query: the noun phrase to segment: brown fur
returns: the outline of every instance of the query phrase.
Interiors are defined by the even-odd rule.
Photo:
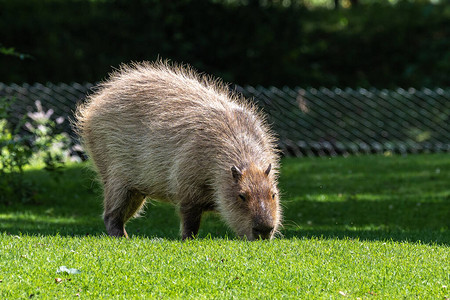
[[[137,215],[145,201],[145,197],[174,204],[179,207],[183,239],[195,236],[198,231],[202,212],[209,210],[218,211],[229,226],[240,236],[252,240],[258,238],[272,238],[281,221],[277,181],[279,159],[275,147],[275,140],[263,118],[253,106],[237,95],[231,94],[221,82],[197,74],[188,68],[158,62],[154,63],[141,63],[122,67],[100,86],[99,90],[78,107],[76,114],[76,127],[87,153],[94,163],[104,187],[104,221],[109,234],[115,236],[127,236],[124,225],[130,218]]]

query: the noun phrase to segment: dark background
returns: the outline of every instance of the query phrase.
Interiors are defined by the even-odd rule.
[[[247,1],[193,0],[169,1],[141,0],[0,0],[0,47],[3,53],[14,51],[14,55],[0,55],[0,82],[8,83],[61,82],[94,82],[104,79],[106,74],[123,62],[164,59],[191,64],[198,70],[221,77],[226,81],[243,85],[304,86],[377,87],[381,88],[450,86],[450,0],[433,5],[427,1],[401,1],[394,5],[384,1],[367,1],[350,7],[336,9],[305,6],[303,1]]]

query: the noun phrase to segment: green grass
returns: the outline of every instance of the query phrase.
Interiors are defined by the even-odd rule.
[[[94,175],[83,165],[70,165],[56,181],[40,169],[27,170],[27,179],[39,185],[34,204],[12,204],[0,206],[0,255],[0,299],[30,298],[37,299],[55,298],[60,299],[80,297],[96,299],[171,298],[236,298],[271,299],[275,298],[308,299],[324,298],[375,299],[393,298],[445,299],[450,297],[450,156],[446,154],[399,156],[361,156],[345,158],[284,159],[280,182],[283,194],[284,218],[283,238],[271,241],[246,242],[235,239],[233,233],[225,227],[218,216],[209,213],[203,220],[199,239],[183,243],[179,239],[179,222],[175,210],[170,205],[149,203],[144,216],[128,224],[127,229],[132,239],[113,239],[106,236],[101,218],[101,190],[93,180]],[[55,273],[60,266],[79,269],[80,274]]]

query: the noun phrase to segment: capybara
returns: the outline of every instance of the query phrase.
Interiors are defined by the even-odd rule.
[[[182,239],[195,237],[199,229],[202,213],[206,211],[217,211],[238,236],[250,240],[272,238],[280,225],[281,215],[277,177],[279,166],[279,157],[276,147],[276,141],[261,113],[251,104],[238,94],[230,92],[227,86],[220,81],[204,75],[199,75],[189,67],[159,61],[154,63],[147,62],[124,65],[110,76],[86,102],[78,106],[76,114],[76,128],[86,151],[99,174],[104,190],[104,221],[108,234],[112,236],[127,236],[124,225],[132,216],[137,216],[142,208],[146,198],[173,203],[180,210]]]

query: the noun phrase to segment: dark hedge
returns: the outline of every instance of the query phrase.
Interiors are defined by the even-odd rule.
[[[437,5],[403,2],[394,6],[378,4],[362,5],[353,9],[330,10],[320,9],[310,11],[301,6],[261,5],[256,0],[247,4],[227,4],[223,1],[192,0],[172,1],[138,0],[38,0],[0,0],[0,47],[13,47],[19,52],[29,54],[32,58],[22,60],[14,56],[0,55],[0,82],[45,82],[98,81],[122,62],[153,60],[159,57],[190,64],[200,70],[242,85],[309,86],[391,87],[398,86],[449,86],[450,80],[450,4]]]

